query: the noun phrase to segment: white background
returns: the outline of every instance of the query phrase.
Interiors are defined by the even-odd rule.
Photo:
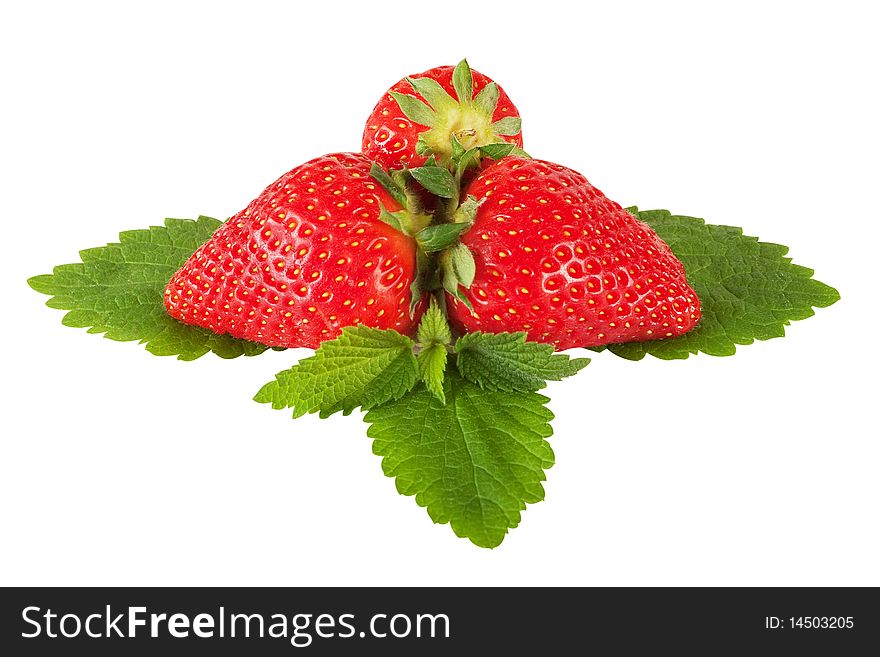
[[[396,8],[386,3],[153,2],[136,9],[127,3],[4,3],[0,20],[2,144],[2,453],[0,457],[0,584],[181,585],[879,585],[877,373],[878,120],[876,64],[880,60],[870,3],[741,3],[727,12],[706,3],[492,3],[443,1]],[[77,250],[113,241],[119,231],[161,223],[163,217],[229,216],[283,172],[320,153],[358,149],[363,122],[383,91],[404,75],[462,58],[502,83],[523,114],[526,150],[577,169],[620,203],[697,215],[791,247],[792,257],[841,290],[843,301],[788,329],[789,337],[740,348],[736,357],[629,363],[601,353],[579,377],[551,387],[557,465],[548,472],[546,501],[530,507],[499,549],[481,550],[439,525],[383,475],[359,416],[296,420],[249,400],[260,386],[308,352],[283,352],[229,362],[208,356],[190,364],[151,356],[135,343],[119,343],[60,326],[62,312],[46,308],[24,279],[77,259]]]

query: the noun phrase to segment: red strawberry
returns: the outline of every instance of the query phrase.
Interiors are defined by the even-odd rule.
[[[700,319],[699,300],[685,278],[683,266],[654,232],[592,186],[583,175],[562,165],[510,156],[486,168],[465,190],[482,202],[472,227],[461,239],[474,255],[477,272],[470,289],[462,291],[473,305],[473,312],[457,300],[449,304],[450,317],[460,330],[492,332],[526,331],[530,340],[554,344],[558,350],[617,342],[648,340],[681,335],[692,329]]]
[[[228,220],[176,273],[165,290],[165,305],[170,315],[184,322],[272,346],[316,348],[320,342],[336,337],[344,326],[357,324],[412,333],[419,317],[410,317],[410,288],[416,265],[415,241],[380,220],[380,204],[392,212],[401,207],[370,175],[370,160],[361,154],[338,153],[316,158],[284,174],[243,210]]]
[[[487,144],[507,141],[522,149],[522,139],[518,112],[504,91],[488,77],[469,68],[465,60],[457,66],[442,66],[399,80],[380,100],[367,120],[363,137],[362,152],[386,169],[421,166],[432,152],[442,164],[447,161],[451,153],[451,138],[454,134],[465,149]]]

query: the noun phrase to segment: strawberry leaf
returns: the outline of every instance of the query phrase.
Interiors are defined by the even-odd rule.
[[[120,242],[80,251],[81,263],[56,266],[51,274],[32,277],[28,282],[34,290],[53,297],[46,302],[50,307],[69,311],[61,322],[67,326],[87,328],[89,333],[104,333],[105,337],[120,341],[138,341],[146,345],[147,350],[156,355],[175,355],[182,360],[193,360],[211,351],[223,358],[261,354],[267,347],[178,322],[166,313],[163,300],[165,286],[172,276],[198,247],[210,238],[222,222],[202,215],[198,220],[165,219],[165,226],[120,233]]]
[[[323,418],[339,411],[349,414],[355,407],[369,408],[388,401],[398,399],[412,388],[419,379],[419,368],[413,353],[413,340],[392,330],[380,330],[362,326],[344,328],[341,337],[323,342],[313,356],[302,360],[294,367],[276,374],[276,380],[264,385],[254,398],[259,403],[270,403],[274,409],[292,408],[294,418],[310,413],[319,412]]]
[[[428,309],[423,316],[418,327],[417,335],[421,350],[416,355],[422,380],[429,391],[445,404],[445,395],[443,387],[444,377],[448,357],[447,346],[451,340],[451,331],[448,322],[435,297],[432,296]]]
[[[445,405],[423,386],[417,386],[398,400],[384,404],[369,411],[363,419],[371,425],[366,434],[373,439],[373,452],[383,457],[382,466],[386,475],[395,478],[398,491],[405,495],[415,495],[416,503],[425,507],[435,523],[449,523],[458,536],[468,538],[477,546],[491,548],[499,545],[510,528],[516,527],[527,504],[544,500],[544,470],[554,465],[554,455],[546,439],[553,433],[549,423],[554,415],[544,406],[548,399],[536,393],[489,392],[466,380],[454,369],[448,369],[444,383]]]
[[[422,380],[429,391],[442,402],[446,401],[443,384],[448,356],[446,346],[442,344],[431,344],[416,355]]]
[[[548,379],[556,381],[575,374],[589,364],[590,360],[586,358],[572,359],[562,354],[554,354],[553,345],[526,342],[526,333],[507,333],[491,334],[476,332],[459,337],[455,345],[457,368],[463,377],[485,389],[496,391],[534,391],[544,388]]]
[[[776,244],[761,242],[756,238],[743,235],[740,228],[707,224],[699,218],[674,215],[664,210],[641,211],[631,207],[630,212],[654,229],[684,265],[688,280],[701,300],[702,320],[693,331],[674,339],[610,345],[606,349],[619,356],[632,360],[638,360],[649,354],[662,359],[683,359],[700,352],[717,356],[734,355],[737,346],[784,336],[786,326],[792,321],[807,318],[814,314],[813,307],[827,307],[841,298],[837,290],[812,278],[813,270],[792,263],[786,255],[789,248]]]
[[[423,316],[418,327],[417,336],[420,344],[424,346],[435,344],[448,345],[451,339],[451,331],[447,320],[444,314],[440,309],[435,298],[432,297],[428,309]]]

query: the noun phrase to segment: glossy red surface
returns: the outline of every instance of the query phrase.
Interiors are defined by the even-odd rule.
[[[482,201],[473,227],[461,239],[474,253],[477,268],[476,279],[465,293],[473,305],[473,311],[448,296],[449,318],[459,330],[492,332],[527,331],[529,340],[553,344],[557,350],[678,336],[692,329],[700,319],[699,300],[686,279],[683,266],[655,232],[592,186],[583,175],[563,166],[543,161],[508,157],[485,169],[470,185],[466,191]]]
[[[229,219],[187,262],[170,281],[165,292],[166,309],[176,319],[221,333],[274,346],[316,348],[320,342],[338,336],[344,326],[360,324],[378,328],[392,328],[406,334],[413,332],[419,316],[410,319],[410,287],[415,271],[415,242],[379,220],[380,202],[391,212],[400,209],[392,197],[369,175],[370,161],[362,154],[338,153],[316,158],[284,174],[238,214]]]

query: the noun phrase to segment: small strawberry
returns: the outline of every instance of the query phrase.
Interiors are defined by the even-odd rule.
[[[682,335],[693,328],[700,319],[699,300],[685,278],[683,266],[654,232],[592,186],[582,174],[558,164],[510,156],[484,169],[464,191],[480,202],[472,228],[462,236],[461,243],[473,253],[476,272],[468,290],[459,290],[472,305],[472,310],[458,300],[449,304],[449,317],[460,330],[491,332],[526,331],[529,340],[553,344],[559,350],[618,342],[649,340]]]
[[[469,68],[464,60],[455,67],[442,66],[402,79],[383,95],[367,121],[363,136],[362,152],[387,170],[422,166],[432,153],[440,163],[445,165],[451,157],[451,140],[454,135],[465,149],[492,143],[509,142],[522,149],[521,124],[517,110],[503,90],[488,77]]]
[[[165,304],[169,314],[181,321],[271,346],[316,348],[322,341],[337,337],[344,326],[360,324],[410,334],[416,327],[419,313],[410,314],[410,289],[416,266],[416,242],[379,218],[402,207],[370,174],[371,163],[363,154],[337,153],[314,159],[284,174],[238,214],[229,219],[176,273],[165,290]]]

